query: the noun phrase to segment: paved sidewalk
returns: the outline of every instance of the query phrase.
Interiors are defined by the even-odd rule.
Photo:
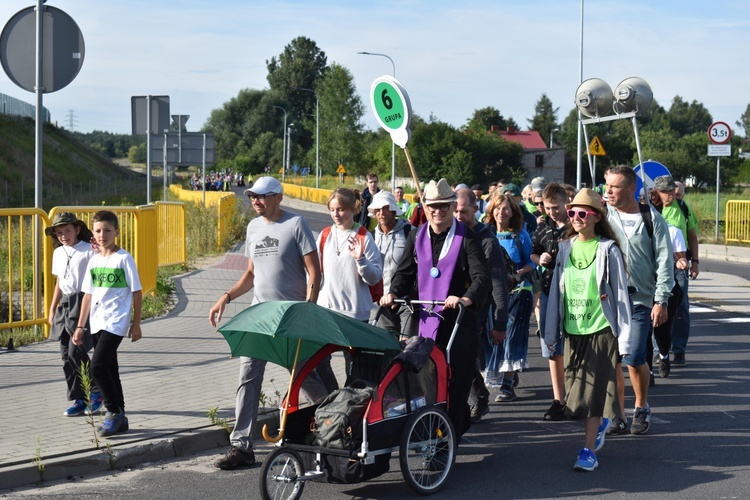
[[[218,406],[220,418],[232,418],[239,359],[228,359],[229,348],[223,338],[208,323],[208,309],[236,280],[247,265],[241,244],[211,265],[175,278],[177,305],[168,316],[143,322],[143,339],[137,343],[123,342],[119,350],[120,367],[130,425],[130,431],[101,441],[111,445],[114,467],[123,467],[215,448],[218,454],[228,446],[228,436],[224,430],[210,423],[207,410]],[[84,417],[67,418],[61,414],[68,405],[57,342],[45,342],[0,354],[0,377],[2,424],[0,435],[0,490],[39,481],[40,474],[32,461],[40,455],[45,465],[44,480],[53,480],[112,468],[108,454],[95,449],[92,429]],[[691,286],[692,302],[702,302],[738,313],[750,314],[750,281],[727,275],[704,272]],[[750,263],[750,250],[703,244],[700,258],[717,258]],[[285,393],[288,380],[287,371],[269,363],[264,382],[264,391],[274,399],[274,392]],[[248,294],[235,300],[226,309],[225,320],[247,307],[251,301]],[[307,209],[314,208],[289,201],[287,205]]]

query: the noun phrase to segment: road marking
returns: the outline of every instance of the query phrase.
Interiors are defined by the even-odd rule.
[[[750,317],[735,317],[731,318],[715,318],[714,321],[722,323],[750,323]]]
[[[696,306],[691,305],[689,309],[690,314],[691,313],[704,313],[715,312],[714,309],[706,307]]]

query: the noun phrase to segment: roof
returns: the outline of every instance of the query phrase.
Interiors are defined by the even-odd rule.
[[[547,146],[537,131],[533,130],[529,131],[497,131],[506,140],[520,143],[524,149],[546,149]]]

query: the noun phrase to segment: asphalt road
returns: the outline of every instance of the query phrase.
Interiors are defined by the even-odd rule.
[[[580,421],[546,422],[540,419],[552,400],[548,374],[535,337],[530,338],[530,370],[522,374],[516,402],[491,404],[491,413],[465,435],[452,475],[445,487],[435,498],[467,499],[486,498],[585,498],[593,496],[609,499],[747,498],[750,487],[750,398],[746,387],[750,378],[750,318],[701,307],[694,307],[692,336],[687,367],[675,368],[668,379],[658,379],[649,397],[653,412],[652,428],[647,435],[609,437],[599,455],[600,467],[593,473],[574,472],[571,468],[584,439]],[[136,469],[92,476],[3,493],[10,497],[51,498],[73,496],[80,498],[258,498],[259,466],[224,472],[213,468],[212,463],[222,449],[184,459],[145,464]],[[303,497],[313,499],[347,498],[406,498],[412,496],[401,476],[397,460],[392,459],[390,473],[360,485],[307,484]],[[258,443],[257,457],[262,460],[271,446]],[[632,390],[627,387],[627,407],[633,408]]]

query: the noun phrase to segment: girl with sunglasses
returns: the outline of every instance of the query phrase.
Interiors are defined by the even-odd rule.
[[[598,465],[597,452],[602,448],[610,420],[621,413],[617,396],[616,368],[619,354],[626,356],[630,353],[630,327],[631,309],[627,286],[626,270],[622,254],[612,229],[608,222],[599,194],[590,189],[582,189],[567,207],[570,221],[569,239],[560,243],[550,292],[543,340],[552,352],[558,342],[564,341],[565,389],[568,414],[584,418],[585,442],[574,465],[574,470],[593,471]]]

